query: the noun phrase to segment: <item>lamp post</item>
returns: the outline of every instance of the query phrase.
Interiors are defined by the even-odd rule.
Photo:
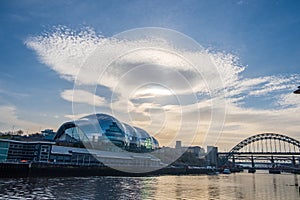
[[[300,94],[300,86],[298,86],[298,89],[293,92],[295,94]],[[299,186],[298,185],[298,178],[295,182],[295,185]],[[300,192],[300,185],[298,188],[299,194]]]
[[[298,89],[293,92],[295,94],[300,94],[300,86],[298,86]]]

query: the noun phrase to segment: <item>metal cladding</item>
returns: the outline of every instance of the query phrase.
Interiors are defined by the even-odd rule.
[[[158,141],[143,129],[137,127],[133,127],[127,124],[121,122],[115,118],[109,115],[105,114],[92,114],[94,115],[89,115],[74,121],[64,123],[58,130],[55,139],[59,141],[62,140],[66,140],[70,142],[79,141],[106,144],[113,143],[114,145],[124,149],[135,151],[153,150],[159,147]]]

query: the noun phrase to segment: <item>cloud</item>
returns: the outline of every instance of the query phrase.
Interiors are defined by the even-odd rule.
[[[218,140],[224,147],[233,146],[236,140],[254,134],[269,130],[294,135],[299,129],[295,111],[299,111],[300,106],[296,96],[290,94],[299,78],[299,74],[289,75],[274,75],[249,78],[243,76],[243,71],[247,68],[240,64],[237,56],[222,52],[211,52],[201,48],[191,48],[182,41],[176,40],[177,44],[173,44],[164,38],[110,38],[99,35],[90,28],[75,31],[65,27],[58,27],[57,29],[44,35],[28,38],[24,43],[36,52],[40,61],[59,74],[59,76],[69,81],[76,81],[75,90],[66,90],[61,93],[61,97],[66,100],[98,107],[100,113],[110,103],[111,113],[127,123],[141,126],[164,141],[173,142],[177,139],[198,144],[215,144]],[[113,95],[102,97],[95,93],[99,85],[107,87]],[[76,115],[89,112],[82,111]],[[227,117],[223,125],[225,113]],[[263,104],[264,109],[258,107]],[[223,136],[218,137],[221,131]],[[267,96],[271,97],[266,102]]]
[[[90,113],[83,113],[81,114],[76,115],[74,114],[67,114],[63,117],[69,118],[67,119],[75,120],[83,117],[92,114]]]
[[[299,121],[297,116],[300,111],[300,106],[291,108],[269,109],[243,108],[232,105],[228,110],[226,117],[226,124],[224,127],[223,133],[218,142],[219,145],[225,147],[223,146],[231,147],[247,137],[260,133],[269,132],[284,134],[288,135],[294,138],[299,139],[299,132],[300,126]]]
[[[8,91],[4,89],[0,88],[0,94],[5,94],[3,95],[10,96],[16,98],[24,98],[29,96],[29,94],[22,93],[16,92]]]
[[[31,37],[26,40],[25,43],[28,47],[35,50],[39,54],[39,58],[41,62],[51,67],[54,71],[58,72],[63,78],[70,79],[74,79],[78,73],[80,69],[80,65],[85,61],[86,57],[94,51],[98,44],[105,41],[105,39],[100,38],[96,35],[94,31],[90,29],[83,30],[79,32],[74,31],[65,27],[58,27],[51,33],[47,33],[43,36]]]
[[[209,65],[211,57],[205,51],[201,52],[191,52],[179,51],[163,40],[157,39],[132,41],[107,38],[98,35],[92,30],[88,28],[79,32],[73,31],[64,27],[60,27],[56,30],[43,36],[40,36],[28,38],[25,43],[28,47],[36,51],[39,56],[39,60],[47,65],[62,77],[68,80],[75,80],[79,83],[84,84],[100,84],[111,88],[112,90],[118,86],[119,92],[124,93],[144,81],[161,82],[171,88],[179,90],[177,92],[184,92],[191,89],[204,90],[205,83],[197,71],[186,59],[195,60],[201,60],[201,65]],[[202,75],[210,79],[215,79],[217,71],[213,72],[213,68],[205,70],[201,70]],[[121,81],[125,83],[126,89],[122,88]],[[178,84],[179,81],[184,84]],[[157,73],[158,69],[161,73]]]
[[[292,93],[288,94],[286,94],[280,95],[280,97],[278,101],[278,104],[283,107],[296,108],[300,108],[300,100],[299,95],[296,95]]]
[[[2,129],[1,131],[9,131],[22,129],[26,132],[32,133],[33,132],[39,132],[42,127],[46,127],[46,125],[42,124],[40,124],[25,120],[19,118],[16,107],[11,105],[0,105],[0,114],[1,112],[0,118],[0,122]]]
[[[85,103],[94,106],[104,106],[105,104],[106,103],[104,98],[91,93],[83,90],[66,90],[61,93],[61,97],[67,101],[69,101],[75,103]]]

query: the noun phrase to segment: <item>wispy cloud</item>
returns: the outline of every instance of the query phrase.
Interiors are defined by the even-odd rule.
[[[10,91],[3,89],[0,88],[0,94],[2,94],[13,97],[20,98],[28,97],[29,95],[30,94],[16,92]]]
[[[80,114],[76,114],[78,115],[74,114],[67,114],[63,117],[69,118],[67,119],[75,120],[83,117],[92,114],[90,113],[84,113]]]
[[[41,130],[43,128],[48,126],[41,124],[40,124],[25,120],[19,118],[17,113],[17,109],[15,106],[9,105],[0,105],[0,113],[1,113],[0,117],[0,121],[2,129],[2,131],[12,131],[13,129],[15,130],[22,129],[27,132],[28,130],[28,133],[37,132]]]
[[[40,61],[48,66],[66,80],[75,81],[79,85],[104,85],[114,93],[112,97],[95,95],[95,90],[85,90],[79,86],[75,91],[67,90],[61,93],[61,97],[68,101],[98,106],[100,111],[110,103],[113,114],[120,116],[122,120],[142,126],[163,141],[171,141],[176,138],[187,142],[192,140],[198,144],[204,142],[205,138],[214,138],[209,142],[214,143],[219,137],[220,130],[223,134],[219,141],[224,146],[231,146],[236,141],[226,139],[226,134],[230,139],[233,134],[240,134],[239,138],[265,131],[279,131],[288,134],[295,134],[299,129],[295,112],[300,108],[299,101],[290,93],[299,78],[298,74],[293,75],[267,76],[248,78],[241,76],[246,67],[240,64],[237,56],[230,54],[201,50],[193,51],[176,48],[166,41],[162,39],[124,40],[104,37],[97,34],[90,28],[76,31],[64,27],[60,27],[52,32],[45,35],[28,38],[24,43],[30,48],[36,51]],[[268,105],[274,105],[274,109],[258,109],[255,102],[268,95],[273,95]],[[247,97],[254,101],[251,108],[245,104]],[[227,112],[224,127],[222,121],[222,114]],[[192,63],[198,63],[194,67]]]
[[[83,90],[66,90],[61,93],[61,97],[65,100],[69,101],[70,102],[84,103],[95,106],[104,106],[105,104],[106,103],[104,98]]]

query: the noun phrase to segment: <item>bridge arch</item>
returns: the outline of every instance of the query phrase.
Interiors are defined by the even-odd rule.
[[[225,154],[218,154],[220,155],[224,155],[220,157],[220,164],[223,165],[227,163],[231,158],[233,163],[238,159],[244,158],[248,160],[249,158],[253,160],[253,156],[257,158],[268,158],[272,160],[274,155],[274,159],[280,160],[281,158],[293,160],[293,164],[297,158],[299,165],[300,163],[300,157],[299,159],[300,151],[300,142],[295,139],[285,135],[274,133],[263,133],[255,135],[251,136],[243,140],[233,147],[230,151]]]
[[[229,152],[229,156],[235,153],[239,152],[239,151],[247,146],[259,141],[265,141],[269,140],[271,143],[271,140],[276,141],[287,143],[293,145],[298,148],[298,151],[300,151],[300,142],[297,140],[288,136],[280,134],[272,133],[261,133],[263,134],[259,134],[251,136],[245,139],[232,148]],[[272,147],[272,144],[271,145]]]

